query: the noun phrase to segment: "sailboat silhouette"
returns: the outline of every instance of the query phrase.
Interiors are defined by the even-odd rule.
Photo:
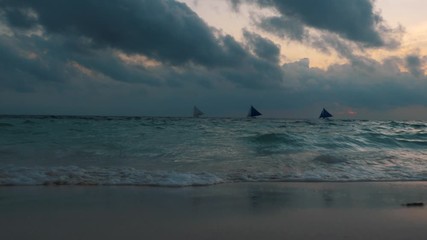
[[[262,114],[251,105],[251,106],[248,113],[247,117],[254,117],[262,115]]]
[[[328,118],[333,117],[333,115],[328,112],[324,107],[319,117],[319,118],[326,119],[330,119]]]
[[[205,114],[199,109],[195,106],[193,108],[193,117],[197,118]]]

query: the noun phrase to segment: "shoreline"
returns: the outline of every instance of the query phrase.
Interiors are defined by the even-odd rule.
[[[427,233],[427,206],[406,207],[401,204],[427,201],[427,182],[409,182],[333,182],[237,183],[206,186],[174,188],[126,186],[36,186],[0,187],[0,239],[181,239],[422,239]]]

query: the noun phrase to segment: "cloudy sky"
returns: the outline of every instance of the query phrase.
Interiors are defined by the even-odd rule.
[[[316,118],[324,106],[338,118],[385,119],[427,119],[427,18],[424,12],[427,7],[425,0],[160,0],[0,0],[0,114],[73,114],[106,115],[190,116],[195,104],[210,116],[245,116],[250,105],[254,105],[267,117],[302,118]]]

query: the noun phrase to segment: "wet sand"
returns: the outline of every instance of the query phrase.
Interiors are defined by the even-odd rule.
[[[74,186],[0,187],[0,240],[16,239],[207,239],[424,239],[427,235],[427,207],[408,207],[401,205],[412,202],[427,202],[427,182],[386,182],[382,183],[250,183],[228,184],[204,187],[173,188],[110,186]]]

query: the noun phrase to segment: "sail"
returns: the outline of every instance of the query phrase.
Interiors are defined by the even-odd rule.
[[[204,113],[199,109],[195,106],[193,108],[193,117],[199,117],[203,115]]]
[[[251,106],[247,116],[250,117],[254,117],[262,115],[261,113],[252,106]]]
[[[319,117],[319,118],[326,119],[330,117],[333,117],[333,115],[328,112],[324,107],[323,109]]]

